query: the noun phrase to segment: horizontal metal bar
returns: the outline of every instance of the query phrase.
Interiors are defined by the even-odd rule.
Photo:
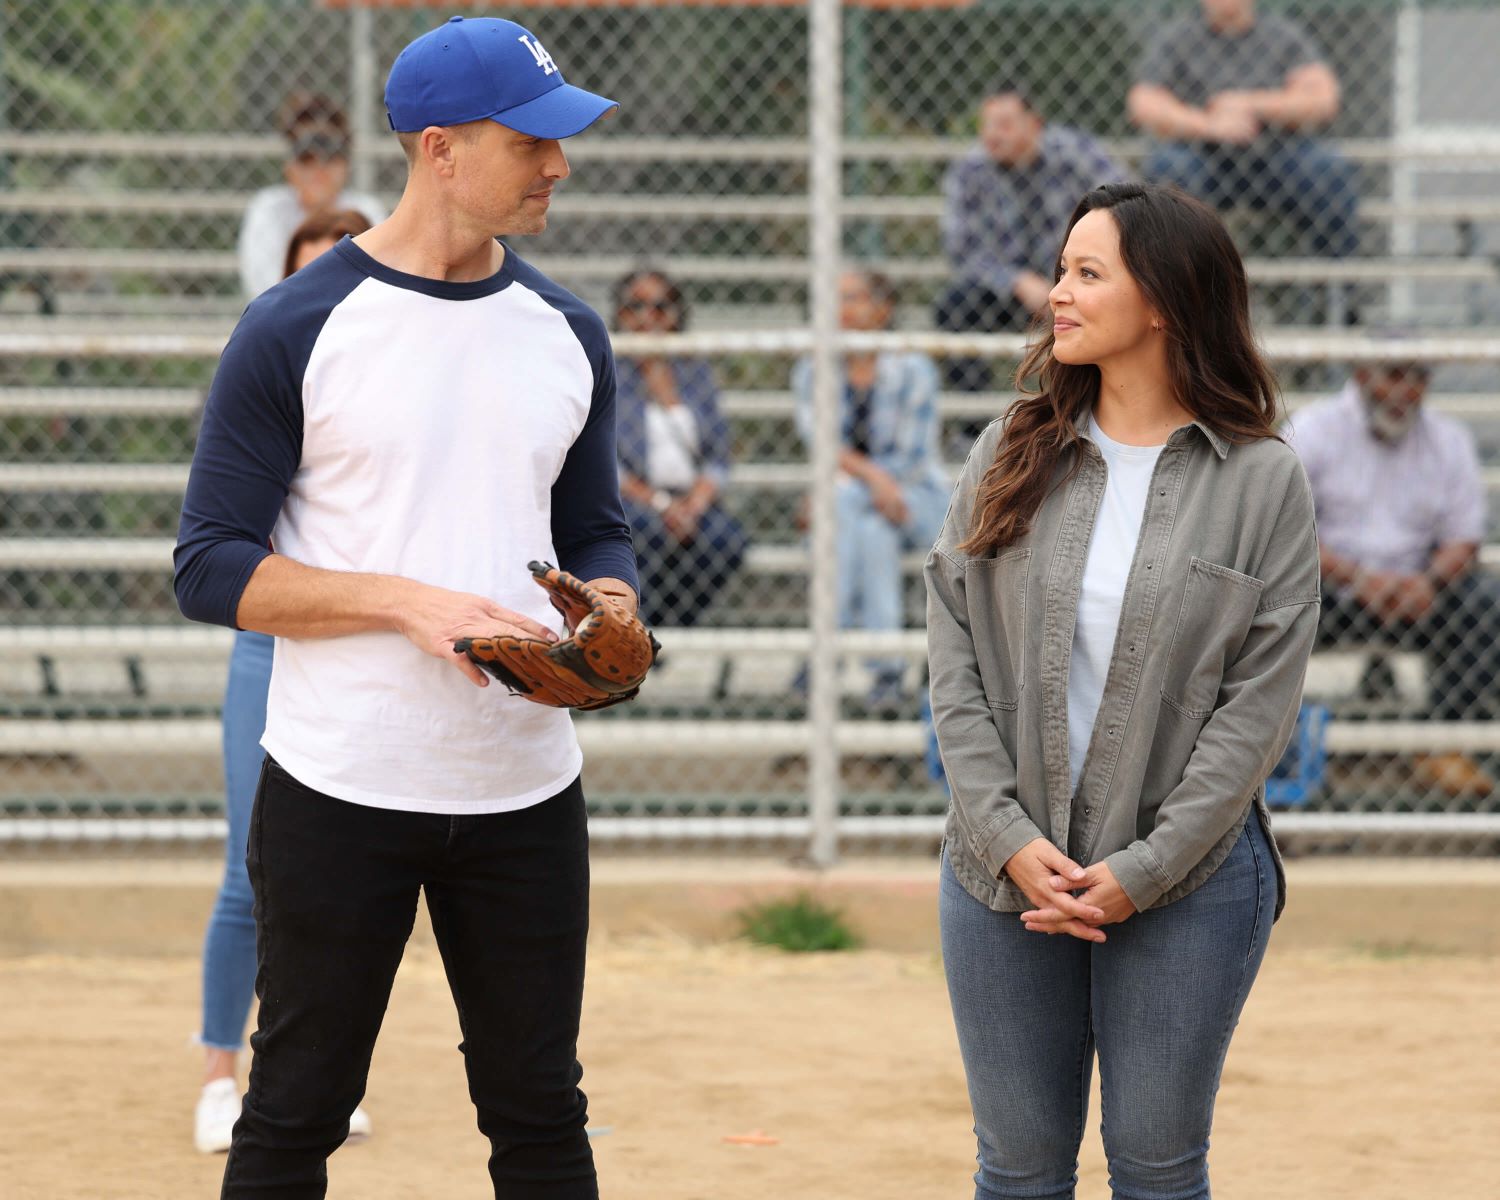
[[[1422,257],[1404,258],[1284,259],[1255,257],[1244,262],[1252,283],[1388,282],[1394,280],[1440,280],[1492,282],[1500,275],[1500,270],[1489,257]],[[207,276],[236,276],[238,257],[230,251],[55,248],[0,250],[0,271],[31,273],[82,271]],[[812,270],[810,260],[791,256],[668,256],[664,256],[657,265],[682,281],[804,283]],[[540,270],[564,281],[611,281],[639,266],[638,255],[571,256],[539,254],[529,260]],[[941,257],[860,260],[899,282],[938,282],[952,278],[952,265]]]
[[[286,155],[285,142],[277,136],[236,132],[186,134],[163,131],[142,132],[6,131],[0,134],[0,151],[38,157],[88,157],[199,158],[235,160],[278,159]],[[605,134],[569,147],[569,158],[579,161],[805,162],[810,148],[804,139],[694,138],[632,138]],[[1346,157],[1361,162],[1449,163],[1466,168],[1477,162],[1500,160],[1500,135],[1488,128],[1472,129],[1426,130],[1400,138],[1342,138],[1328,143]],[[840,147],[844,160],[944,161],[967,154],[975,144],[969,138],[847,138]],[[1142,158],[1150,144],[1145,138],[1116,138],[1104,142],[1114,156],[1131,161]],[[398,145],[392,139],[375,142],[366,152],[391,162],[401,157]]]
[[[39,388],[0,388],[0,416],[63,415],[127,417],[152,416],[193,416],[202,404],[203,392],[189,388],[158,388],[110,387],[88,388],[43,387]]]
[[[554,215],[585,219],[641,220],[772,221],[800,224],[810,219],[806,196],[641,194],[599,193],[560,190],[550,206]],[[129,190],[97,191],[63,188],[0,190],[0,212],[53,213],[115,215],[160,214],[180,216],[240,216],[254,194],[229,190]],[[1423,222],[1500,221],[1500,201],[1485,197],[1442,197],[1403,202],[1374,198],[1361,200],[1357,216],[1370,223],[1403,220]],[[945,200],[936,194],[888,196],[845,196],[839,209],[846,220],[935,222],[942,218]]]
[[[227,821],[217,818],[101,817],[21,817],[0,819],[0,844],[91,843],[177,843],[221,841],[227,834]],[[803,816],[599,817],[589,819],[590,841],[601,844],[680,842],[805,841],[811,834],[811,821]],[[1277,836],[1443,837],[1464,840],[1500,837],[1500,814],[1399,814],[1274,812],[1270,820]],[[945,819],[941,814],[841,817],[836,824],[840,841],[931,841],[942,837]]]
[[[579,719],[576,730],[585,753],[612,758],[652,758],[684,754],[703,758],[799,755],[808,751],[813,731],[807,723],[787,721],[599,720]],[[66,754],[115,758],[180,754],[196,756],[220,754],[221,734],[219,721],[202,718],[160,719],[11,720],[0,722],[0,754]],[[917,756],[925,753],[926,735],[919,721],[842,721],[836,734],[841,751],[847,754]]]
[[[576,727],[585,752],[612,757],[657,757],[680,752],[703,756],[794,755],[808,750],[811,726],[799,721],[579,719]],[[204,718],[130,719],[25,719],[0,722],[0,753],[42,753],[120,756],[165,753],[218,753],[220,733],[219,721]],[[1326,748],[1333,755],[1393,755],[1454,752],[1500,753],[1500,722],[1331,721],[1327,727]],[[842,752],[860,755],[920,756],[927,750],[927,732],[919,721],[841,721],[836,732]]]
[[[0,568],[36,570],[171,570],[174,542],[172,538],[0,538]],[[746,566],[752,571],[789,573],[803,573],[809,568],[808,550],[801,544],[756,542],[747,551]],[[1500,567],[1500,543],[1481,546],[1480,562],[1491,571]],[[908,571],[920,570],[924,555],[903,556],[903,568]]]
[[[0,493],[71,492],[105,492],[121,494],[180,493],[186,488],[189,464],[49,463],[0,464]],[[811,485],[811,468],[805,463],[742,462],[731,466],[727,482],[731,488],[742,491],[777,492],[801,492]],[[1486,489],[1500,492],[1500,467],[1489,467],[1481,471]],[[962,463],[947,463],[941,468],[949,479],[956,477]]]
[[[1309,332],[1274,328],[1265,332],[1261,340],[1271,358],[1284,362],[1404,362],[1418,359],[1431,362],[1476,362],[1500,360],[1500,332],[1482,331],[1393,339],[1352,332]],[[0,329],[0,357],[215,358],[222,350],[225,338],[194,335],[107,333],[51,333],[44,330],[23,331]],[[790,357],[808,353],[813,341],[807,328],[778,329],[703,331],[679,334],[617,334],[611,339],[616,353],[623,356],[664,355],[701,356],[757,354]],[[833,339],[840,351],[917,351],[931,354],[1018,358],[1028,343],[1024,333],[962,334],[931,331],[840,332]]]
[[[117,387],[79,388],[58,387],[0,388],[0,416],[43,415],[116,416],[194,416],[204,400],[200,389]],[[796,402],[792,392],[778,389],[729,390],[720,393],[724,413],[735,418],[791,418]],[[945,392],[938,399],[943,418],[990,419],[1005,412],[1016,398],[1012,392]],[[1424,407],[1466,420],[1500,419],[1500,396],[1490,393],[1431,393],[1425,397]],[[1292,411],[1328,397],[1329,392],[1296,392],[1282,396],[1287,409]]]
[[[228,652],[234,639],[233,631],[219,627],[185,624],[164,626],[0,626],[0,657],[43,654],[55,657],[84,657],[107,653],[189,657]],[[694,628],[662,630],[670,655],[804,654],[811,645],[811,631],[806,628]],[[890,630],[844,630],[837,635],[838,647],[846,653],[911,655],[925,654],[926,636],[922,629]]]

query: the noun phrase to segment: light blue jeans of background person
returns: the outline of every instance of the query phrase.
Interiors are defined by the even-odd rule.
[[[253,897],[246,867],[248,827],[264,751],[258,745],[264,731],[274,643],[272,636],[241,630],[235,637],[223,707],[222,740],[228,834],[226,840],[224,874],[207,930],[203,955],[203,1021],[200,1039],[206,1047],[236,1051],[242,1048],[257,968]]]
[[[1265,953],[1276,901],[1275,867],[1265,833],[1254,813],[1229,855],[1205,884],[1180,900],[1107,927],[1104,945],[1026,931],[1016,913],[993,911],[965,891],[943,855],[939,919],[945,968],[978,1138],[975,1200],[1072,1200],[1094,1056],[1097,1049],[1101,1087],[1101,1128],[1113,1195],[1118,1200],[1205,1200],[1209,1195],[1207,1153],[1214,1101],[1232,1032]]]
[[[851,478],[842,478],[836,487],[837,527],[838,606],[842,627],[892,631],[903,627],[903,578],[901,557],[905,552],[930,550],[941,529],[950,497],[947,489],[921,484],[901,485],[908,510],[907,525],[895,527],[876,509],[866,484]],[[900,659],[884,665],[899,673],[903,665]]]

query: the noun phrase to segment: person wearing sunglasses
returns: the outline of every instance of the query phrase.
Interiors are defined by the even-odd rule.
[[[642,617],[649,625],[696,623],[742,565],[748,541],[743,527],[720,503],[730,468],[730,433],[711,365],[702,359],[655,355],[617,359],[618,451],[621,469],[621,492],[634,533],[642,588]],[[641,268],[618,281],[615,291],[616,330],[631,333],[673,333],[686,329],[687,307],[679,287],[661,271]]]
[[[347,114],[327,96],[298,92],[286,99],[277,124],[286,140],[289,153],[283,167],[284,184],[257,190],[246,209],[238,238],[238,260],[242,290],[247,300],[259,295],[283,278],[285,254],[293,234],[308,217],[336,210],[355,210],[373,225],[387,216],[385,207],[375,196],[347,190],[350,168],[351,131]]]

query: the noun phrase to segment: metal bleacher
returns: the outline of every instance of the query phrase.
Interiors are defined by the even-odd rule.
[[[232,251],[50,245],[0,249],[0,276],[46,281],[51,311],[38,313],[27,296],[0,295],[7,319],[0,341],[0,421],[131,422],[159,432],[152,455],[51,451],[6,456],[0,464],[0,491],[9,496],[84,496],[142,503],[124,529],[99,520],[61,533],[41,523],[0,528],[0,578],[9,612],[0,639],[0,763],[52,756],[95,762],[152,758],[214,759],[220,746],[217,714],[230,638],[227,631],[187,626],[170,606],[171,544],[202,384],[163,386],[150,367],[157,360],[197,363],[199,380],[238,312]],[[795,758],[808,753],[809,725],[769,714],[757,698],[786,698],[788,682],[807,649],[803,600],[808,555],[791,525],[772,516],[762,523],[743,573],[786,598],[780,607],[725,601],[709,628],[663,631],[668,653],[635,710],[579,721],[580,737],[590,756],[608,762],[673,756]],[[806,463],[787,460],[792,400],[782,379],[769,387],[731,379],[723,403],[740,436],[730,499],[776,515],[809,481]],[[669,254],[652,261],[689,285],[752,283],[778,286],[773,300],[702,304],[698,329],[758,329],[798,324],[809,263],[800,253],[760,257]],[[808,220],[806,197],[591,195],[569,191],[554,206],[558,221],[734,220],[797,228]],[[1500,284],[1496,260],[1477,254],[1329,259],[1257,258],[1248,263],[1256,286],[1438,280],[1457,285]],[[235,219],[246,197],[237,191],[85,192],[35,190],[0,192],[0,213]],[[0,133],[0,152],[38,155],[275,158],[280,141],[261,137]],[[1333,721],[1326,737],[1329,754],[1414,753],[1449,748],[1500,753],[1500,725],[1382,720]],[[800,140],[703,144],[603,138],[580,144],[575,159],[794,161],[807,150]],[[914,708],[892,719],[867,713],[852,699],[835,732],[841,751],[850,755],[920,761],[927,742]],[[1500,220],[1500,201],[1476,200],[1366,201],[1360,215],[1367,222],[1467,223]],[[0,801],[0,837],[67,837],[95,808],[27,807],[8,792]],[[635,255],[523,253],[587,295],[641,261]],[[942,800],[930,786],[909,811],[847,816],[840,829],[850,836],[933,835]],[[843,208],[850,221],[936,223],[940,206],[932,196],[848,197]],[[28,607],[26,598],[39,580],[109,581],[113,605],[56,612]],[[1477,153],[1471,138],[1461,148],[1367,140],[1343,145],[1350,157],[1376,167],[1403,153],[1418,163]],[[920,680],[924,634],[914,628],[896,635],[845,634],[847,658],[881,652],[905,659]],[[943,159],[962,147],[947,140],[851,142],[846,157]],[[945,277],[946,265],[932,253],[869,260],[918,292]],[[1002,411],[1004,394],[946,394],[941,409],[949,432]],[[1431,403],[1467,420],[1500,423],[1500,399],[1492,391],[1440,392]],[[1338,360],[1341,333],[1266,330],[1272,348],[1305,339],[1296,361]],[[203,836],[202,805],[164,824],[136,823],[137,836]],[[734,813],[701,818],[684,808],[674,829],[680,836],[716,836],[733,827]],[[1336,691],[1359,665],[1322,655],[1309,687]],[[616,812],[615,837],[654,819],[627,805]],[[87,366],[121,359],[139,368],[108,379]],[[757,828],[792,831],[803,818],[794,813]],[[1500,459],[1485,471],[1492,494],[1500,495]],[[1485,566],[1500,570],[1500,544],[1484,548]],[[860,693],[857,663],[846,680],[849,698]],[[1293,407],[1317,397],[1310,388],[1289,397]],[[907,325],[920,323],[926,308],[913,308]],[[1499,164],[1500,143],[1486,152]]]

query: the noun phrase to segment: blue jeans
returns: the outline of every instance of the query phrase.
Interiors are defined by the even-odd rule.
[[[944,856],[940,895],[940,921],[946,974],[978,1137],[976,1200],[1072,1200],[1095,1050],[1101,1075],[1101,1128],[1114,1198],[1118,1200],[1205,1200],[1210,1196],[1206,1157],[1214,1102],[1229,1041],[1266,949],[1276,900],[1275,868],[1264,831],[1253,813],[1230,854],[1205,884],[1184,898],[1106,928],[1109,941],[1099,946],[1066,936],[1028,933],[1016,913],[994,912],[963,889]]]
[[[866,484],[847,476],[839,481],[836,491],[837,528],[838,606],[842,627],[892,631],[903,627],[903,577],[901,557],[904,552],[929,550],[940,532],[950,496],[946,489],[923,485],[902,485],[909,514],[907,524],[898,528],[877,511]],[[902,665],[898,660],[888,666],[898,673]]]
[[[259,742],[264,731],[274,640],[267,635],[242,630],[235,637],[223,707],[222,739],[228,825],[223,878],[208,925],[203,954],[201,1042],[207,1047],[240,1051],[253,995],[256,970],[256,947],[252,892],[246,868],[247,833],[263,755]]]
[[[1154,182],[1175,184],[1218,209],[1241,205],[1278,212],[1290,218],[1313,254],[1340,257],[1352,255],[1359,245],[1356,215],[1358,196],[1352,164],[1314,139],[1287,135],[1268,148],[1171,143],[1158,147],[1144,164],[1143,175]]]

